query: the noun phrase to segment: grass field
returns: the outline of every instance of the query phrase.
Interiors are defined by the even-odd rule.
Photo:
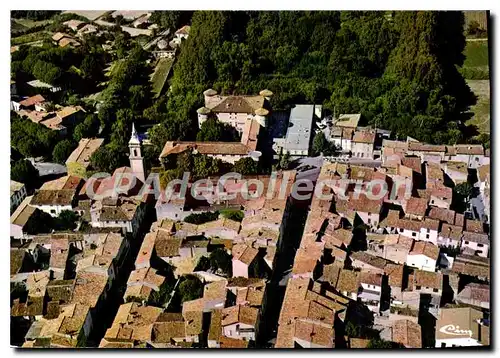
[[[12,46],[17,45],[24,44],[41,40],[50,40],[50,36],[51,36],[48,32],[44,31],[38,31],[40,32],[36,32],[19,36],[11,38],[11,44]]]
[[[485,80],[489,79],[489,69],[488,46],[488,41],[467,41],[465,50],[464,51],[465,59],[463,67],[459,69],[465,79],[470,80]]]
[[[465,123],[468,125],[475,125],[480,133],[490,133],[490,84],[489,80],[467,80],[468,85],[477,97],[477,104],[471,107],[470,111],[474,114],[472,118]]]
[[[489,65],[488,52],[488,41],[467,41],[465,51],[464,53],[466,57],[465,61],[464,66],[469,67],[481,67]]]
[[[168,75],[173,64],[173,59],[161,58],[158,63],[151,79],[152,85],[152,91],[156,94],[155,97],[159,96],[166,82]]]
[[[26,28],[31,28],[35,26],[47,25],[53,22],[52,20],[46,20],[36,21],[28,19],[14,19],[13,21],[22,26]]]

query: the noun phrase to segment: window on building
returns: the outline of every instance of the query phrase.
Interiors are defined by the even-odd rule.
[[[445,348],[446,347],[446,343],[444,342],[441,343],[441,348]]]
[[[438,292],[439,291],[436,287],[435,289],[434,287],[433,292]]]
[[[430,233],[430,229],[428,227],[427,229],[427,233]]]
[[[468,241],[463,242],[467,245],[468,243],[469,245],[469,241]]]
[[[50,212],[52,213],[56,213],[56,210],[55,209],[51,209]]]
[[[371,225],[371,220],[369,217],[367,221],[369,225],[370,223]]]
[[[479,244],[478,242],[477,247],[482,247],[485,245],[481,244]]]
[[[412,234],[413,237],[416,237],[416,233],[414,231]]]
[[[364,153],[361,153],[361,157],[363,158],[364,157]]]
[[[431,200],[431,204],[434,204],[434,200]]]
[[[421,286],[417,285],[416,288],[418,290],[422,289],[421,288]]]
[[[426,238],[429,239],[430,237],[430,235],[428,234],[426,234]]]

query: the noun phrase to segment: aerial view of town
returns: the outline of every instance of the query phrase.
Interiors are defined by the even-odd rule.
[[[489,54],[490,15],[488,11],[293,11],[11,10],[10,19],[10,346],[30,348],[278,348],[366,349],[490,347],[490,85]]]

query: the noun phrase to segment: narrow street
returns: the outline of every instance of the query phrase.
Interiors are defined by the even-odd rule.
[[[87,342],[87,347],[98,347],[101,340],[104,336],[108,328],[110,328],[120,305],[124,303],[123,298],[126,289],[127,283],[130,273],[134,270],[135,262],[137,256],[145,235],[150,231],[151,226],[155,220],[154,210],[150,210],[146,215],[136,238],[128,238],[130,245],[125,257],[119,269],[115,280],[112,287],[108,292],[105,302],[100,308],[98,313],[94,319],[91,332]]]
[[[292,268],[296,252],[300,244],[303,231],[308,212],[307,206],[299,207],[295,206],[291,208],[290,216],[283,237],[284,242],[282,251],[277,253],[275,268],[267,287],[267,305],[261,319],[261,326],[259,332],[259,337],[256,343],[258,348],[265,348],[274,346],[268,342],[275,340],[277,333],[279,316],[286,288],[286,285],[279,284]]]

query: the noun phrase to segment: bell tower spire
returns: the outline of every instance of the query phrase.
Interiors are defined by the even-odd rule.
[[[129,141],[129,156],[130,166],[136,178],[144,183],[145,181],[145,176],[143,158],[141,152],[141,142],[133,122],[132,127],[132,132],[131,137]]]

